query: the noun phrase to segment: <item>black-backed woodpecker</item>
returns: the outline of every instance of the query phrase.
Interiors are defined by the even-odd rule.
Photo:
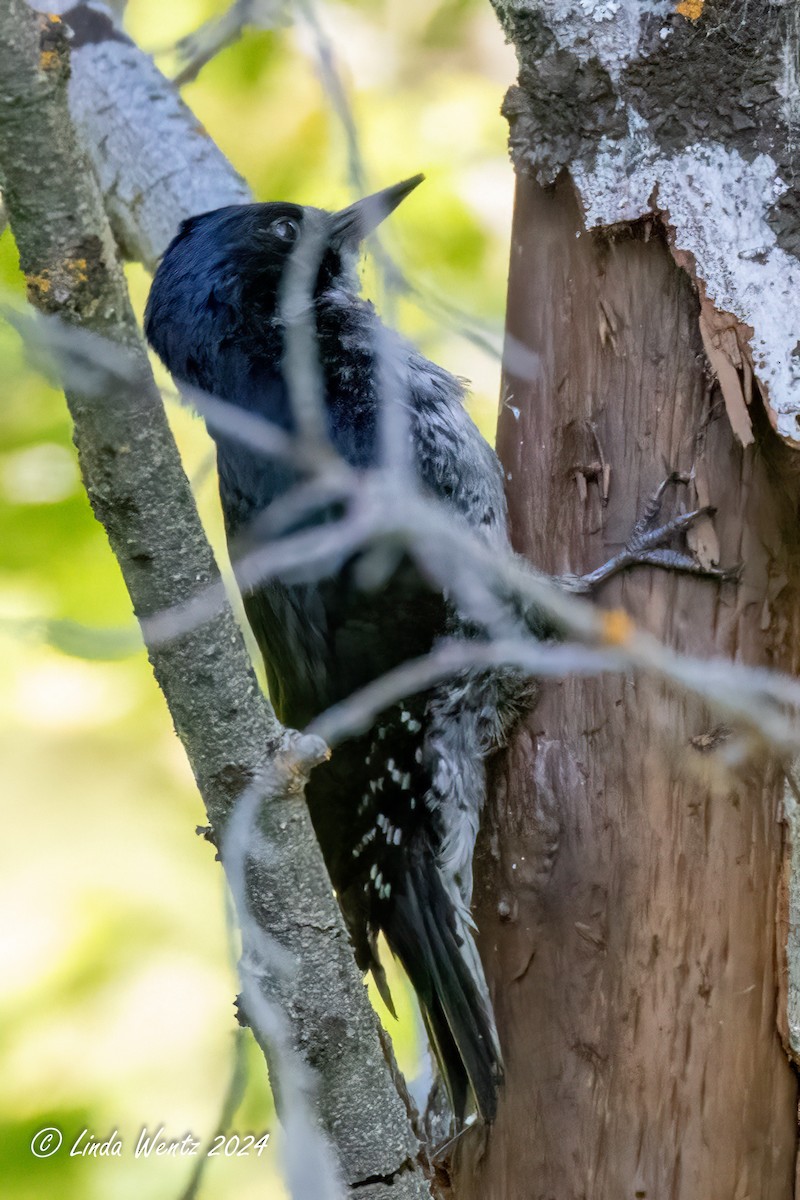
[[[381,462],[381,353],[389,351],[401,384],[410,462],[417,483],[500,555],[508,552],[506,505],[499,461],[465,410],[463,384],[383,325],[371,304],[360,297],[356,268],[361,242],[421,180],[420,175],[331,214],[285,202],[226,207],[185,220],[158,267],[146,309],[146,337],[186,393],[199,391],[291,434],[298,430],[286,374],[286,329],[281,287],[312,212],[325,235],[310,299],[328,439],[352,469],[372,468]],[[459,1122],[471,1106],[488,1122],[495,1116],[502,1066],[495,1025],[470,913],[473,852],[485,794],[485,759],[503,741],[523,693],[518,676],[485,671],[465,673],[387,708],[367,732],[342,743],[310,779],[306,795],[315,829],[362,969],[370,969],[391,1006],[375,943],[380,932],[402,964],[416,992],[429,1036]],[[298,570],[255,583],[240,578],[246,614],[265,661],[271,697],[282,722],[299,730],[330,707],[404,662],[427,654],[442,637],[470,637],[475,630],[404,552],[376,590],[363,569],[366,550],[348,555],[322,578]],[[234,570],[244,549],[269,536],[268,515],[304,477],[304,469],[249,446],[217,418],[207,420],[216,447],[220,494]],[[642,528],[624,563],[645,560],[668,566],[651,530]]]

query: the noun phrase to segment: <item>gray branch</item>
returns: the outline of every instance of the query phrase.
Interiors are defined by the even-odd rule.
[[[290,23],[288,11],[289,0],[234,0],[227,10],[219,16],[213,17],[191,34],[181,39],[176,48],[182,66],[174,81],[176,85],[183,85],[196,79],[202,69],[220,52],[237,41],[248,26],[264,29],[274,29]]]
[[[293,463],[308,476],[259,518],[260,544],[236,556],[236,577],[250,589],[300,569],[306,579],[328,577],[343,561],[360,552],[402,547],[434,588],[449,593],[461,611],[469,613],[490,639],[438,643],[428,656],[404,664],[320,715],[307,730],[332,745],[367,728],[379,712],[406,696],[467,670],[512,667],[535,679],[634,670],[659,679],[677,695],[699,697],[741,732],[733,754],[760,746],[793,760],[800,749],[800,683],[788,675],[719,658],[708,660],[676,652],[634,625],[622,610],[608,612],[583,599],[587,580],[608,577],[608,564],[587,576],[548,577],[515,553],[499,553],[456,517],[448,505],[405,484],[399,493],[394,464],[356,471],[326,447],[321,454],[313,439],[293,437],[258,416],[198,390],[186,388],[186,398],[220,429],[266,457]],[[21,333],[39,364],[57,354],[73,387],[93,385],[107,377],[107,392],[130,386],[129,362],[118,345],[53,319],[35,319],[7,306],[0,310]],[[141,619],[151,651],[205,625],[227,602],[225,589],[218,578],[177,605]],[[66,650],[76,643],[84,649],[97,632],[61,622],[51,633]],[[305,520],[323,505],[341,506],[341,517],[307,529]],[[130,638],[123,630],[99,649],[106,654],[130,649]],[[544,627],[563,639],[562,645],[541,640]]]
[[[36,3],[34,7],[62,13],[71,32],[71,75],[68,91],[71,116],[96,172],[114,234],[125,255],[152,270],[183,219],[223,205],[250,202],[251,192],[149,56],[137,48],[114,23],[110,13],[101,6],[57,0],[52,4]]]
[[[112,12],[101,3],[76,3],[72,0],[30,0],[32,7],[51,13],[61,13],[73,32],[69,92],[70,111],[96,171],[116,239],[126,255],[152,271],[182,219],[224,205],[251,201],[248,187],[183,102],[174,86],[115,23]],[[470,316],[406,276],[382,246],[378,234],[373,234],[369,243],[388,287],[406,296],[433,317],[493,357],[499,357],[499,331],[495,340]],[[321,79],[330,107],[341,125],[348,149],[348,172],[357,193],[366,191],[366,174],[355,131],[354,120],[330,44],[309,1],[298,2],[294,14],[306,22],[312,34]],[[246,7],[235,3],[222,18],[223,24]],[[279,16],[277,0],[274,9],[267,0],[265,8]]]
[[[243,931],[244,1006],[271,1061],[290,1073],[273,1081],[284,1116],[302,1129],[308,1163],[324,1163],[328,1150],[317,1128],[317,1118],[333,1143],[340,1176],[349,1187],[371,1181],[363,1194],[420,1197],[428,1190],[416,1161],[418,1148],[340,917],[301,794],[307,774],[326,751],[322,741],[282,730],[259,688],[228,604],[220,601],[200,624],[163,645],[148,645],[151,663],[192,766],[225,865],[232,874],[241,869],[242,855],[230,857],[243,795],[260,834],[247,849],[242,888],[233,887]],[[144,623],[216,583],[219,574],[193,502],[140,338],[96,181],[70,121],[66,98],[69,58],[63,22],[34,15],[23,0],[0,0],[0,178],[31,301],[39,308],[115,342],[129,365],[122,378],[98,371],[92,386],[66,390],[86,488],[123,572],[137,617]],[[133,208],[147,225],[127,219],[141,256],[151,261],[176,216],[203,205],[189,180],[192,138],[176,101],[170,118],[151,91],[117,79],[120,63],[107,67],[106,84],[140,104],[139,127],[153,134],[153,104],[178,144],[183,137],[191,149],[175,157],[177,186],[187,207],[170,209],[171,181],[155,180]],[[334,1195],[335,1177],[324,1191],[319,1178],[311,1193],[296,1141],[286,1148],[296,1197]],[[210,143],[195,131],[220,184],[212,203],[236,190],[235,179]],[[114,154],[136,156],[133,131],[118,124]],[[317,1067],[292,1074],[297,1059]],[[107,45],[130,52],[115,36]],[[117,198],[125,191],[120,167]]]

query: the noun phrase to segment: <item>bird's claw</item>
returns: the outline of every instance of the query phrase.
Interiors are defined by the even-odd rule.
[[[742,570],[742,563],[728,569],[704,564],[687,552],[672,549],[664,544],[677,535],[685,535],[702,517],[712,517],[717,510],[712,506],[706,505],[686,513],[681,513],[663,523],[658,523],[665,491],[672,484],[687,484],[691,477],[678,472],[674,472],[661,482],[648,500],[623,549],[596,570],[581,576],[564,578],[563,583],[572,591],[585,594],[592,592],[619,572],[633,566],[648,565],[714,579],[720,582],[738,581]]]

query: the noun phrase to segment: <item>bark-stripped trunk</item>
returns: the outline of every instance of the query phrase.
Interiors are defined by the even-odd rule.
[[[694,703],[680,703],[640,676],[546,685],[539,705],[499,763],[478,866],[478,919],[507,1062],[507,1082],[499,1119],[485,1139],[465,1137],[455,1155],[453,1182],[458,1200],[786,1200],[795,1194],[797,1083],[779,1034],[787,1025],[783,870],[782,774],[762,756],[722,765],[736,738]],[[724,296],[714,281],[714,261],[752,249],[753,212],[738,207],[745,246],[725,247],[726,228],[707,211],[705,261],[700,226],[663,221],[651,187],[641,197],[641,220],[587,232],[583,216],[597,200],[597,142],[605,132],[629,155],[619,180],[601,179],[609,192],[633,178],[635,150],[670,116],[666,109],[636,136],[616,126],[634,83],[666,86],[679,66],[685,82],[672,93],[677,114],[734,35],[677,17],[643,26],[635,58],[593,92],[601,66],[579,42],[567,47],[564,24],[586,19],[586,3],[558,23],[551,4],[529,0],[502,12],[520,51],[523,91],[512,96],[512,139],[518,170],[508,312],[509,351],[499,429],[516,549],[555,573],[593,568],[625,539],[648,494],[670,469],[696,473],[686,498],[719,506],[713,525],[698,532],[706,550],[726,564],[745,563],[741,584],[723,586],[643,568],[604,589],[601,603],[621,607],[676,649],[797,671],[800,558],[797,457],[772,432],[793,419],[797,376],[777,362],[781,327],[755,328],[753,365],[774,406],[769,418],[758,394],[748,408],[747,312],[734,261]],[[774,107],[778,39],[753,26],[736,51],[754,69],[717,75],[692,104],[709,106],[707,129],[723,157],[754,73],[762,89],[752,139],[764,152],[772,120],[776,161],[789,154]],[[768,294],[798,279],[789,236],[800,205],[784,187],[782,205],[760,222],[783,221],[749,277]],[[676,185],[696,147],[683,148],[656,172],[663,191]],[[669,5],[620,5],[619,20],[637,8],[667,12]],[[727,392],[711,381],[703,339]],[[723,334],[713,303],[734,313]],[[800,337],[800,302],[791,318]],[[687,177],[687,193],[704,185]]]

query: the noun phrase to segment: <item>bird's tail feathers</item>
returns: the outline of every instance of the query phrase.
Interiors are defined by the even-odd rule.
[[[498,1086],[502,1078],[502,1060],[487,986],[471,929],[472,922],[459,897],[449,892],[431,851],[415,857],[401,890],[393,895],[393,903],[384,927],[389,946],[401,962],[419,999],[426,1028],[459,1125],[463,1122],[471,1093],[480,1118],[490,1123],[496,1114]]]

